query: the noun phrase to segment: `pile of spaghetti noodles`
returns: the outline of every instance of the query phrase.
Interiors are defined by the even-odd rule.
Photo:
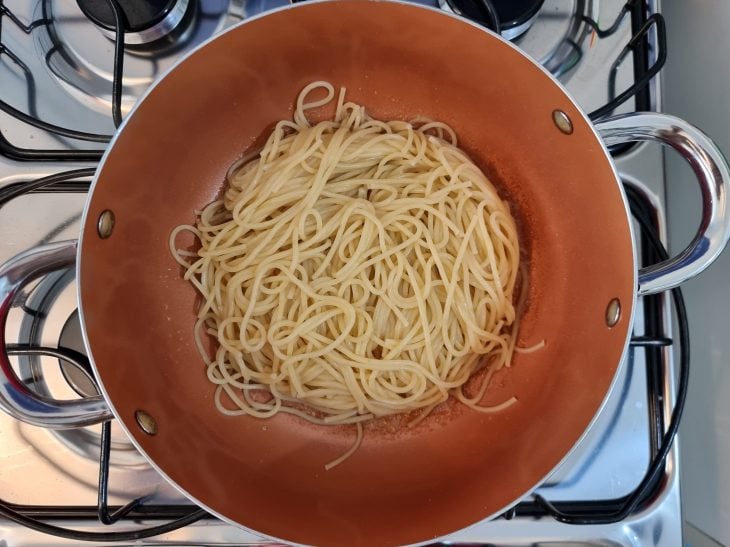
[[[216,403],[221,412],[246,414],[264,419],[284,411],[321,424],[358,424],[358,444],[362,435],[361,422],[381,416],[423,409],[424,414],[452,395],[475,409],[496,410],[479,406],[489,378],[467,396],[462,387],[475,371],[488,366],[490,373],[509,364],[514,348],[515,305],[513,301],[520,257],[516,226],[508,207],[480,169],[457,146],[455,133],[440,122],[379,121],[368,116],[363,106],[346,102],[344,89],[339,92],[334,119],[310,124],[306,112],[335,100],[335,89],[327,82],[313,82],[300,92],[292,120],[279,121],[260,153],[236,163],[228,172],[225,194],[198,213],[195,225],[178,226],[170,236],[170,249],[202,296],[196,338],[210,381],[218,385]],[[190,231],[201,241],[198,252],[177,250],[176,238],[181,231]],[[214,357],[207,354],[202,341],[206,332],[218,340]]]

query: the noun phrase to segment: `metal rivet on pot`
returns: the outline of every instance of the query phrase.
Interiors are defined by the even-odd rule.
[[[568,135],[573,133],[573,126],[572,122],[570,118],[564,111],[555,109],[552,113],[553,121],[557,128],[563,133]]]
[[[615,326],[618,322],[620,318],[621,314],[621,307],[620,302],[618,298],[613,298],[609,303],[606,309],[606,313],[605,317],[606,323],[609,327]]]
[[[103,239],[110,237],[114,228],[115,222],[115,216],[112,211],[107,209],[102,212],[99,217],[97,225],[97,231],[99,236]]]
[[[150,414],[143,410],[139,409],[135,411],[135,418],[139,427],[141,428],[143,432],[147,434],[152,436],[157,434],[158,430],[157,424],[155,420]]]

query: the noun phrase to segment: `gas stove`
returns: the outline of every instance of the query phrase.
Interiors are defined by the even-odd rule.
[[[124,116],[147,87],[186,53],[232,24],[287,4],[286,0],[212,0],[118,1],[116,18],[107,0],[0,0],[0,262],[38,244],[77,237],[90,178],[119,118]],[[594,427],[571,455],[539,489],[499,518],[479,523],[446,538],[443,542],[500,545],[530,545],[544,542],[673,546],[682,544],[677,449],[673,447],[653,478],[646,475],[662,448],[662,438],[676,398],[675,385],[679,371],[668,294],[639,299],[631,347],[616,388]],[[206,515],[201,518],[196,507],[156,473],[114,424],[67,430],[51,430],[26,424],[0,411],[0,533],[5,545],[77,544],[79,539],[102,540],[97,534],[119,534],[110,538],[124,545],[154,526],[159,533],[147,540],[156,544],[268,544],[267,540]],[[661,110],[661,89],[656,74],[664,61],[663,26],[657,0],[552,0],[490,3],[479,0],[418,0],[440,9],[455,12],[489,25],[497,21],[505,36],[555,74],[591,118],[638,110]],[[19,295],[7,324],[7,350],[20,377],[37,392],[63,399],[98,393],[85,359],[77,314],[74,272],[70,269],[46,276]],[[648,221],[666,245],[663,157],[659,148],[637,144],[612,151],[636,216]],[[657,259],[644,236],[640,251],[646,264]],[[82,533],[67,533],[34,524],[35,520]],[[127,30],[122,40],[115,21],[121,22]],[[49,536],[47,532],[60,533],[68,539]]]

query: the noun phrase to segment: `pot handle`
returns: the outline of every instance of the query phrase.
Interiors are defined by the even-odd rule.
[[[12,416],[22,421],[33,425],[59,429],[90,425],[107,420],[114,417],[102,396],[97,396],[74,400],[56,400],[38,395],[29,389],[17,376],[11,365],[6,349],[5,333],[7,320],[15,296],[27,283],[45,274],[73,265],[76,259],[77,240],[70,240],[36,247],[14,257],[0,267],[0,408]]]
[[[730,187],[730,172],[726,161],[721,152],[711,139],[697,128],[677,117],[660,113],[633,113],[609,118],[596,123],[595,127],[607,146],[635,141],[654,141],[673,148],[689,163],[697,178],[702,194],[702,216],[698,232],[686,249],[673,258],[639,270],[638,279],[638,295],[646,295],[656,293],[675,287],[698,274],[712,264],[725,247],[730,237],[730,213],[727,200]]]

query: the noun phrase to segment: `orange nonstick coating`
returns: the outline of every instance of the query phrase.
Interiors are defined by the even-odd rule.
[[[515,49],[489,33],[439,12],[403,4],[357,0],[304,4],[255,19],[226,33],[192,55],[160,82],[132,114],[103,163],[89,203],[80,253],[80,299],[90,350],[102,384],[119,417],[151,460],[176,484],[219,515],[261,533],[296,542],[321,545],[393,545],[427,540],[459,529],[494,514],[527,493],[569,452],[591,421],[608,392],[625,347],[634,295],[635,265],[627,211],[611,163],[590,126],[567,95],[544,72]],[[524,347],[544,339],[548,345],[538,352],[515,356],[512,367],[499,373],[484,403],[497,403],[515,395],[519,402],[501,413],[486,415],[449,403],[415,428],[404,428],[397,418],[367,425],[362,447],[344,463],[328,472],[322,466],[345,451],[355,439],[354,427],[319,427],[284,414],[267,421],[220,415],[213,403],[214,392],[192,340],[197,296],[168,251],[168,236],[175,225],[194,222],[194,213],[220,193],[226,168],[247,151],[260,146],[277,120],[291,118],[294,99],[303,86],[319,78],[347,88],[349,99],[365,105],[375,118],[408,120],[422,115],[446,122],[456,130],[462,148],[489,174],[515,209],[529,268],[529,299],[518,341]],[[112,209],[117,222],[109,239],[98,238],[95,223],[103,210]],[[156,419],[159,433],[149,437],[135,424],[134,412],[142,408]],[[619,297],[624,312],[613,329],[605,324],[606,305]],[[551,113],[559,108],[572,119],[574,130],[569,136],[557,130]]]

